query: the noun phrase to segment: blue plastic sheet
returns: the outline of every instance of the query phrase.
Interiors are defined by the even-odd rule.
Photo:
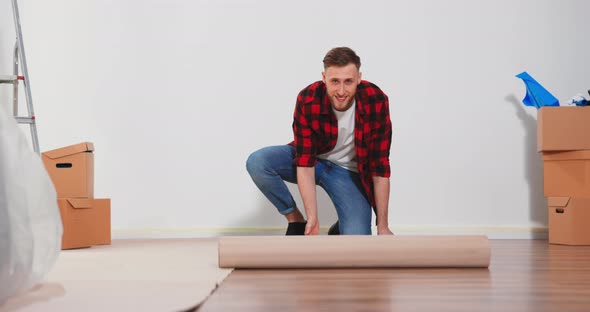
[[[544,106],[559,106],[559,100],[555,97],[525,71],[517,75],[518,78],[522,79],[525,84],[526,88],[526,96],[522,101],[524,105],[536,107],[538,109]]]

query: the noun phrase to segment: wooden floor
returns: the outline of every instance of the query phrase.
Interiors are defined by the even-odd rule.
[[[199,312],[222,311],[384,311],[539,311],[590,311],[590,247],[551,245],[543,240],[491,240],[492,256],[490,269],[401,269],[265,270],[235,270],[198,310]]]

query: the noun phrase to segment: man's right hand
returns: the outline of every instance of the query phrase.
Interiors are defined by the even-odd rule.
[[[305,230],[305,235],[318,235],[319,233],[319,222],[316,220],[308,220],[307,223]]]

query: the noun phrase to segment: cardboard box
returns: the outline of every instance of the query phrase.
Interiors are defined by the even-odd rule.
[[[95,245],[111,245],[111,198],[108,199],[93,199],[93,207],[91,208],[95,210],[94,218],[93,241]]]
[[[71,198],[69,199],[58,199],[58,204],[60,211],[64,232],[62,238],[62,249],[67,249],[88,247],[94,245],[111,244],[111,226],[110,199],[91,199]]]
[[[579,151],[543,153],[544,185],[544,193],[546,197],[559,197],[563,196],[580,197],[590,197],[590,150]]]
[[[94,198],[94,153],[93,155],[94,147],[92,143],[87,142],[45,152],[42,155],[43,162],[53,182],[56,189],[58,198]]]
[[[539,152],[546,151],[561,151],[584,150],[590,150],[590,107],[573,106],[571,107],[553,107],[545,106],[540,108],[537,114],[537,148]]]
[[[548,197],[549,221],[549,243],[555,244],[576,245],[590,245],[590,198],[562,197]]]

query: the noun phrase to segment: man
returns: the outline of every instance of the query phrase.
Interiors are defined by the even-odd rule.
[[[339,47],[329,51],[323,59],[324,67],[321,80],[308,86],[298,94],[293,123],[294,141],[287,145],[266,147],[251,154],[247,161],[247,169],[255,184],[289,222],[286,235],[319,235],[319,222],[317,215],[316,184],[324,189],[334,204],[339,220],[330,229],[329,234],[371,235],[372,206],[375,211],[378,234],[392,234],[388,225],[389,180],[390,172],[389,156],[392,134],[388,98],[375,84],[361,80],[360,59],[351,48]],[[307,222],[296,205],[284,181],[297,184],[303,201]]]

